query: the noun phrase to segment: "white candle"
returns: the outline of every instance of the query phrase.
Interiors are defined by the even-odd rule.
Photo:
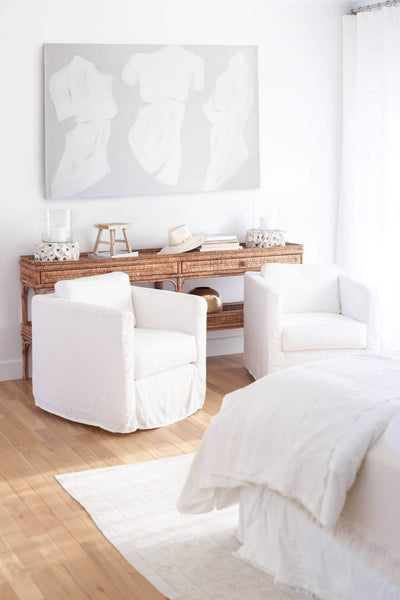
[[[272,229],[271,225],[272,223],[271,218],[268,216],[264,216],[260,218],[260,229],[265,230]]]
[[[64,242],[68,241],[67,238],[67,228],[64,226],[54,226],[54,231],[53,235],[55,239],[52,241],[60,242]]]

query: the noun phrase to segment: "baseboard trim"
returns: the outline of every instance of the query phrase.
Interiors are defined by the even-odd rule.
[[[207,336],[207,349],[206,353],[208,357],[232,354],[243,353],[243,347],[244,343],[243,338],[243,329],[236,329],[232,330],[224,330],[213,332],[209,332]]]
[[[0,381],[3,381],[17,379],[22,379],[22,359],[14,359],[16,360],[0,361]]]

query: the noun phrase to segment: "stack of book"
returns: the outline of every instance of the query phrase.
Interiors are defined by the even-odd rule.
[[[201,245],[200,250],[201,252],[214,251],[221,251],[236,250],[241,249],[237,236],[233,235],[217,234],[211,234],[213,235],[208,235],[204,243]]]

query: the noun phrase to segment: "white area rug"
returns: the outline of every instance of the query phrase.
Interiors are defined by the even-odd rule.
[[[237,506],[203,515],[181,515],[176,509],[175,505],[192,459],[192,454],[176,457],[121,466],[87,471],[57,476],[57,480],[89,513],[106,538],[114,545],[127,561],[164,595],[171,600],[291,600],[291,596],[273,585],[271,577],[236,558],[233,552],[239,548],[236,533],[238,510]]]

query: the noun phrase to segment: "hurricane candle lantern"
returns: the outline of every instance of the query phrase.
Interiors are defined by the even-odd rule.
[[[71,220],[71,209],[45,209],[44,221],[43,242],[52,243],[56,242],[61,243],[67,243],[72,241]]]

